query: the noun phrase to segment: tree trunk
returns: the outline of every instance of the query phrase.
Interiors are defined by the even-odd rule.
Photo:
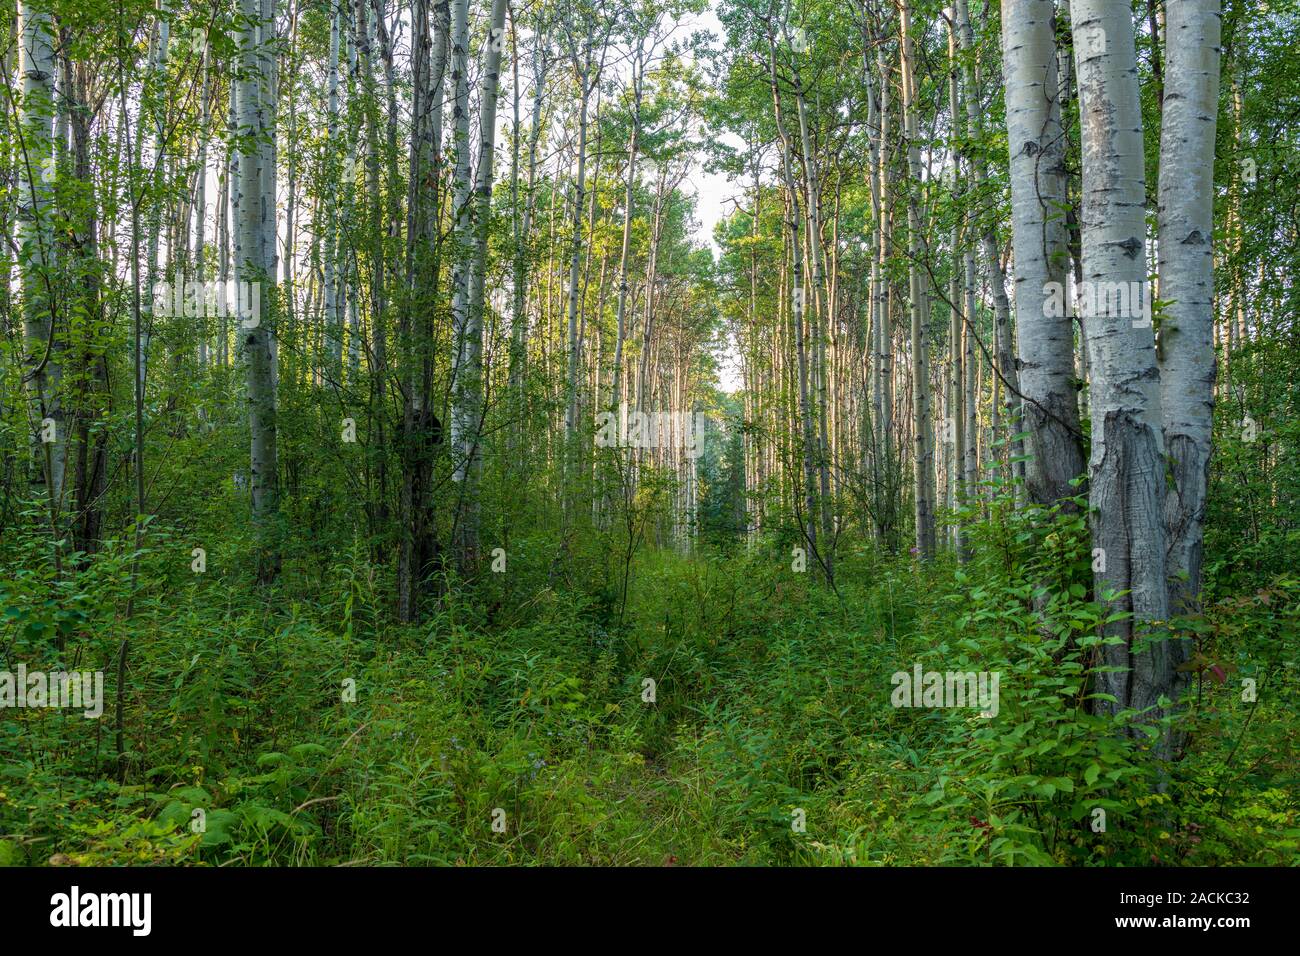
[[[1165,499],[1171,614],[1199,611],[1203,531],[1210,456],[1215,377],[1212,243],[1215,142],[1218,103],[1221,18],[1218,0],[1165,0],[1166,65],[1160,150],[1158,245],[1160,298],[1167,303],[1160,326],[1160,380],[1165,444],[1173,480]]]
[[[642,41],[639,37],[634,57],[630,82],[633,100],[632,111],[632,128],[629,142],[624,201],[623,222],[616,305],[616,340],[614,358],[612,398],[610,405],[615,415],[619,415],[619,406],[622,400],[621,379],[626,328],[626,310],[629,287],[627,272],[630,252],[639,141],[641,128],[642,79],[643,75]]]
[[[1005,286],[1005,278],[993,222],[987,217],[981,231],[981,250],[988,267],[990,289],[994,307],[996,375],[993,390],[995,403],[1000,393],[1007,413],[1009,434],[1015,434],[1018,426],[1013,408],[1019,388],[1011,330],[1010,305]],[[965,67],[966,108],[969,136],[979,140],[983,134],[983,122],[979,98],[980,78],[974,55],[974,41],[967,0],[957,0],[955,13],[960,44],[966,58]],[[987,179],[987,171],[977,151],[971,158],[972,173],[977,190],[981,190]],[[999,409],[994,409],[991,416],[995,441],[999,430]],[[1020,441],[1012,441],[1012,457],[1019,456]],[[1015,474],[1022,474],[1023,464],[1014,464],[1011,470]]]
[[[21,137],[17,158],[20,196],[17,228],[24,321],[25,370],[34,447],[53,525],[58,523],[62,509],[67,459],[67,431],[62,398],[62,365],[63,341],[56,326],[51,272],[53,260],[52,198],[50,184],[54,170],[54,81],[53,24],[50,14],[20,3],[18,10],[22,96],[17,116]]]
[[[781,150],[781,167],[788,197],[787,211],[792,268],[790,288],[790,298],[798,364],[798,393],[799,415],[802,424],[803,502],[802,530],[812,558],[820,560],[817,541],[815,446],[815,434],[809,382],[809,361],[805,330],[805,286],[802,245],[799,234],[800,211],[799,193],[794,173],[790,138],[785,128],[778,77],[775,37],[769,36],[769,75],[774,114]]]
[[[469,345],[468,294],[471,249],[473,244],[470,216],[471,173],[470,166],[468,70],[468,0],[451,0],[450,56],[452,71],[454,165],[452,199],[453,242],[452,253],[452,309],[454,354],[452,370],[452,406],[451,417],[453,468],[452,478],[458,487],[458,507],[456,523],[456,550],[458,563],[463,569],[469,566],[469,545],[464,532],[464,513],[467,506],[467,479],[474,441],[476,422],[472,383],[468,382],[465,365]]]
[[[1002,0],[1002,26],[1012,207],[1016,328],[1019,351],[1019,381],[1028,435],[1026,482],[1029,499],[1045,506],[1078,493],[1070,482],[1085,471],[1074,387],[1074,351],[1072,310],[1066,306],[1065,284],[1068,250],[1062,210],[1065,198],[1063,153],[1053,23],[1053,0]]]
[[[526,306],[530,259],[531,233],[536,194],[537,153],[542,127],[542,110],[550,59],[544,38],[539,36],[537,55],[540,59],[534,75],[532,118],[528,141],[526,182],[524,202],[514,253],[514,300],[509,377],[512,395],[516,398],[522,429],[523,397],[523,378],[526,359],[528,312]]]
[[[568,359],[566,383],[564,477],[566,509],[570,503],[571,483],[575,476],[577,456],[578,375],[580,344],[578,329],[579,282],[582,247],[582,218],[585,190],[589,103],[592,86],[590,74],[593,65],[590,30],[583,40],[581,59],[576,54],[573,59],[575,79],[579,87],[579,109],[572,212],[567,303],[568,335],[567,341]]]
[[[342,316],[338,307],[336,274],[338,239],[338,200],[334,190],[328,190],[324,199],[326,206],[326,228],[323,269],[323,307],[329,362],[326,378],[337,391],[342,381]],[[325,170],[329,176],[337,176],[338,97],[341,23],[342,13],[339,5],[343,0],[332,0],[326,108],[326,148]]]
[[[246,312],[241,311],[239,328],[247,370],[247,395],[251,437],[250,458],[252,519],[257,540],[259,581],[269,582],[279,574],[279,560],[276,527],[278,512],[276,414],[267,309],[268,262],[264,257],[262,150],[258,144],[265,133],[266,117],[259,96],[259,69],[262,63],[258,41],[259,0],[241,0],[241,12],[246,21],[240,29],[238,44],[241,71],[238,83],[238,126],[245,136],[239,147],[239,163],[236,277],[242,288],[248,288],[250,294],[237,296],[252,307]]]
[[[1094,306],[1085,315],[1089,354],[1091,426],[1090,497],[1098,595],[1115,611],[1131,611],[1133,616],[1104,626],[1105,635],[1122,637],[1122,644],[1103,646],[1104,662],[1121,670],[1100,675],[1099,690],[1116,698],[1102,705],[1112,713],[1128,708],[1146,711],[1174,689],[1174,660],[1167,644],[1158,642],[1143,648],[1135,647],[1146,622],[1164,620],[1168,615],[1164,522],[1165,475],[1158,373],[1152,324],[1133,318],[1134,308],[1106,307],[1093,292]],[[1073,0],[1072,11],[1082,130],[1082,257],[1085,282],[1108,291],[1117,283],[1146,292],[1143,141],[1133,25],[1127,0]]]
[[[470,573],[477,567],[479,547],[479,488],[482,466],[481,439],[483,428],[484,386],[482,357],[485,271],[495,149],[496,115],[501,57],[504,43],[504,23],[506,0],[492,0],[491,12],[480,85],[480,103],[479,154],[472,201],[471,218],[473,233],[472,265],[469,280],[465,354],[461,380],[465,402],[466,422],[472,429],[468,436],[468,459],[462,491],[464,498],[461,520],[461,565],[463,573]]]
[[[198,137],[199,141],[195,211],[194,263],[196,279],[202,288],[206,278],[205,249],[206,227],[208,144],[209,140],[211,75],[209,44],[205,41],[203,48],[201,69],[203,74],[201,98],[201,119]],[[198,320],[199,332],[198,360],[201,369],[208,364],[209,334],[205,307],[201,305]],[[206,294],[202,299],[206,303]]]
[[[910,12],[907,2],[900,5],[900,78],[902,90],[902,106],[908,158],[909,286],[911,321],[913,440],[915,447],[914,460],[915,547],[919,558],[928,559],[934,555],[936,544],[934,501],[934,450],[930,403],[929,378],[928,299],[923,291],[924,281],[921,271],[924,248],[919,207],[921,182],[921,169],[914,82],[913,47],[910,31]]]

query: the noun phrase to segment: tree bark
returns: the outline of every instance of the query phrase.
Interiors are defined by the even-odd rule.
[[[486,266],[488,222],[491,210],[491,196],[495,149],[496,115],[501,57],[505,38],[504,27],[506,0],[492,0],[480,87],[479,154],[472,200],[471,219],[473,234],[472,264],[469,279],[465,352],[462,377],[466,422],[472,429],[468,436],[468,459],[462,491],[464,498],[460,530],[460,554],[462,571],[468,574],[477,568],[479,547],[479,489],[482,466],[481,443],[485,397],[482,352],[484,320],[484,290]]]
[[[1103,627],[1104,635],[1121,637],[1122,643],[1103,646],[1104,663],[1121,670],[1099,675],[1099,690],[1115,698],[1101,706],[1113,713],[1129,708],[1146,711],[1174,689],[1174,661],[1166,642],[1139,645],[1148,622],[1165,620],[1168,615],[1164,521],[1165,473],[1161,427],[1160,386],[1152,327],[1133,316],[1131,308],[1094,307],[1085,314],[1089,355],[1091,427],[1090,494],[1097,592],[1112,610],[1133,614]],[[1132,16],[1127,0],[1072,0],[1072,15],[1082,129],[1082,255],[1084,279],[1094,290],[1114,288],[1115,282],[1146,291],[1143,137]]]
[[[1064,162],[1053,23],[1053,0],[1002,0],[1003,55],[1011,187],[1016,331],[1019,354],[1019,382],[1028,436],[1026,482],[1029,499],[1045,506],[1078,494],[1070,482],[1084,472],[1084,463],[1074,387],[1074,351],[1072,310],[1066,306],[1065,285],[1068,251],[1064,219]]]
[[[908,3],[900,3],[900,78],[902,89],[902,105],[908,160],[909,290],[911,321],[913,439],[915,448],[913,461],[914,489],[915,543],[918,558],[928,559],[934,555],[936,544],[934,500],[934,450],[930,403],[928,315],[928,298],[923,291],[922,262],[924,251],[920,212],[921,169],[914,82],[913,45],[910,30],[910,12]]]
[[[259,17],[258,0],[241,0],[241,12],[245,20],[239,32],[238,125],[243,135],[239,148],[239,220],[237,228],[236,279],[249,294],[236,296],[251,308],[240,313],[239,328],[246,366],[250,435],[251,509],[258,550],[258,579],[266,584],[279,574],[279,560],[277,536],[278,500],[277,426],[269,324],[266,320],[268,264],[265,255],[263,216],[264,203],[261,138],[265,135],[266,118],[259,95],[261,58],[257,24]]]
[[[51,182],[54,170],[54,83],[53,22],[49,13],[22,2],[18,10],[22,96],[18,110],[17,176],[21,192],[17,227],[24,323],[25,375],[35,455],[45,492],[52,524],[57,524],[62,507],[67,459],[67,430],[62,398],[62,339],[56,326],[51,271],[54,264]],[[51,427],[53,440],[45,440]]]
[[[1165,446],[1173,480],[1165,497],[1170,613],[1181,614],[1199,611],[1203,532],[1210,457],[1215,378],[1212,244],[1215,142],[1218,104],[1221,18],[1218,0],[1165,0],[1166,66],[1160,150],[1158,270],[1161,300],[1168,302],[1160,326],[1160,377]]]

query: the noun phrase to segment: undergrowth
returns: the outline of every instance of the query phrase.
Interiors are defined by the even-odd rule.
[[[393,623],[390,581],[360,543],[314,565],[303,551],[275,592],[258,592],[231,570],[247,540],[231,534],[211,573],[193,574],[173,560],[183,536],[150,527],[132,588],[130,547],[117,541],[75,575],[54,575],[34,539],[7,542],[0,596],[4,666],[103,670],[106,700],[100,720],[57,709],[7,710],[0,724],[0,862],[10,864],[728,864],[991,865],[1295,864],[1299,839],[1293,710],[1300,579],[1289,573],[1211,600],[1200,618],[1170,623],[1171,639],[1196,641],[1195,669],[1176,722],[1188,745],[1179,761],[1154,760],[1151,743],[1167,730],[1150,715],[1098,716],[1090,706],[1103,608],[1089,599],[1088,541],[1079,515],[999,507],[972,531],[970,563],[927,566],[844,545],[834,591],[796,570],[775,540],[733,553],[641,550],[619,573],[609,573],[610,549],[568,554],[565,574],[554,574],[555,543],[541,535],[512,542],[511,582],[488,580],[481,589],[451,589],[421,627]],[[924,670],[998,673],[1001,693],[996,717],[968,708],[893,707],[891,675]]]

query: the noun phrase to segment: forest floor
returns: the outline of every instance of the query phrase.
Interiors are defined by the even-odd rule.
[[[1,724],[0,862],[263,864],[1164,864],[1295,863],[1300,842],[1299,747],[1290,709],[1298,676],[1280,657],[1300,618],[1300,581],[1218,601],[1197,628],[1206,668],[1194,677],[1191,747],[1170,769],[1151,759],[1148,745],[1088,712],[1089,638],[1100,610],[1067,588],[1036,609],[1029,580],[1081,558],[1083,540],[1037,533],[981,542],[967,568],[844,553],[833,591],[765,546],[733,555],[645,551],[632,563],[625,607],[617,568],[606,566],[603,587],[586,588],[556,572],[543,539],[515,544],[510,579],[476,601],[451,597],[420,627],[392,625],[382,571],[354,552],[325,565],[287,563],[284,583],[258,605],[217,576],[173,580],[146,554],[132,620],[124,619],[128,561],[103,560],[67,606],[83,608],[71,626],[92,634],[110,679],[122,638],[131,635],[128,688],[122,702],[126,781],[115,780],[116,701],[110,688],[102,720],[33,709]],[[996,717],[968,707],[895,707],[893,674],[927,670],[998,672],[1002,683]],[[1215,656],[1223,635],[1232,637],[1233,659]],[[1242,700],[1245,675],[1258,682],[1255,701]],[[47,612],[32,601],[25,624]]]

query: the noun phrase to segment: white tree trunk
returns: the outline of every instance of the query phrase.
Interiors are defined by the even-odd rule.
[[[804,183],[807,224],[806,236],[810,247],[812,306],[810,328],[812,336],[813,378],[816,395],[815,412],[817,431],[816,455],[818,476],[823,559],[827,573],[831,573],[833,558],[830,546],[834,536],[834,519],[830,477],[832,465],[827,421],[834,410],[834,400],[828,402],[827,388],[828,374],[827,366],[826,329],[830,319],[828,300],[826,258],[821,232],[820,191],[817,161],[812,140],[806,97],[796,61],[792,58],[790,65],[795,97]],[[784,25],[786,44],[793,47],[788,19]]]
[[[50,180],[54,169],[54,86],[53,23],[49,12],[34,10],[25,2],[17,8],[20,43],[19,69],[22,79],[22,96],[17,115],[22,136],[17,152],[20,194],[17,230],[20,252],[26,367],[32,435],[53,519],[59,514],[64,489],[67,457],[67,431],[61,396],[62,362],[52,315],[52,291],[53,239]],[[44,440],[53,431],[53,441]]]
[[[469,462],[470,448],[475,427],[469,392],[461,374],[467,345],[468,301],[468,281],[472,241],[469,204],[471,185],[469,128],[468,59],[468,0],[451,0],[451,19],[450,52],[452,88],[454,164],[452,198],[452,219],[453,223],[451,284],[454,352],[452,370],[451,448],[453,459],[452,481],[463,484]]]
[[[336,276],[338,204],[335,191],[329,190],[324,199],[326,207],[326,222],[323,261],[323,317],[329,362],[326,378],[336,389],[342,381],[342,319],[337,300]],[[333,173],[337,170],[336,149],[338,130],[339,98],[338,99],[341,20],[340,0],[331,2],[329,58],[326,109],[326,169]]]
[[[626,332],[626,310],[629,287],[627,270],[629,261],[640,133],[643,78],[644,71],[643,54],[644,37],[638,34],[630,81],[630,90],[632,97],[632,126],[628,148],[628,163],[626,173],[622,232],[616,304],[616,328],[611,407],[615,415],[619,414],[619,406],[622,400],[621,380]]]
[[[546,78],[550,62],[545,38],[539,37],[537,43],[539,61],[534,78],[532,118],[528,141],[526,191],[515,252],[514,273],[514,306],[512,315],[511,346],[509,377],[511,391],[522,410],[524,371],[527,355],[527,285],[529,273],[529,250],[536,195],[537,161],[538,146],[542,130],[542,112],[546,87]]]
[[[1074,385],[1073,321],[1065,302],[1067,250],[1064,217],[1064,161],[1053,23],[1054,0],[1002,0],[1003,61],[1011,179],[1016,331],[1019,350],[1019,386],[1024,398],[1024,428],[1028,433],[1026,482],[1030,500],[1047,505],[1076,493],[1070,482],[1084,471]]]
[[[358,167],[357,154],[359,131],[349,126],[345,135],[347,143],[342,194],[342,238],[339,250],[338,290],[336,294],[336,309],[340,317],[340,331],[345,326],[348,345],[348,374],[350,383],[355,383],[360,373],[361,343],[360,317],[358,307],[359,288],[354,227],[355,223],[354,208]],[[356,41],[346,37],[348,24],[346,5],[340,0],[340,9],[342,13],[348,75],[351,79],[350,96],[359,88],[359,61]],[[353,38],[358,25],[352,23]]]
[[[236,279],[256,294],[237,296],[256,308],[240,312],[238,330],[246,363],[248,400],[251,439],[250,458],[252,515],[259,548],[259,577],[265,581],[278,574],[278,558],[274,542],[278,492],[275,395],[267,315],[268,262],[265,255],[263,215],[264,153],[259,145],[266,121],[259,93],[261,60],[256,23],[259,17],[258,0],[241,0],[241,11],[246,20],[239,34],[241,76],[238,80],[238,125],[244,137],[239,151],[239,219],[237,226]]]
[[[793,168],[791,140],[785,128],[777,66],[775,37],[769,36],[769,76],[774,115],[781,151],[781,168],[788,198],[788,221],[792,267],[790,288],[792,320],[794,329],[798,367],[798,401],[802,432],[803,498],[803,530],[812,558],[820,558],[817,546],[815,444],[815,435],[809,385],[809,366],[804,317],[806,301],[802,245],[799,233],[800,214],[799,193]]]
[[[1204,516],[1210,456],[1215,376],[1212,248],[1215,140],[1218,103],[1221,18],[1219,0],[1165,0],[1165,79],[1160,150],[1158,269],[1161,299],[1168,302],[1160,327],[1161,396],[1165,440],[1173,481],[1165,500],[1169,561],[1170,613],[1194,612],[1199,606]]]
[[[205,251],[207,195],[207,168],[210,116],[210,95],[211,85],[209,44],[205,41],[203,49],[202,69],[203,75],[201,99],[201,117],[197,166],[197,182],[195,206],[195,226],[194,249],[195,277],[201,286],[206,281]],[[205,309],[198,318],[199,330],[198,362],[201,369],[208,364],[209,334]]]
[[[878,247],[873,267],[878,273],[875,303],[875,343],[876,379],[879,384],[878,430],[880,447],[880,463],[877,474],[877,526],[881,541],[888,548],[894,548],[896,501],[895,493],[894,392],[893,331],[890,287],[889,260],[892,253],[893,241],[890,189],[890,165],[889,142],[891,116],[890,93],[890,67],[882,45],[876,46],[876,63],[880,81],[880,124],[878,174],[879,212]]]
[[[148,359],[153,328],[153,289],[159,278],[159,240],[162,230],[164,159],[167,132],[164,127],[167,68],[170,33],[170,22],[167,16],[168,8],[165,0],[159,0],[157,42],[153,46],[149,77],[144,81],[152,86],[153,107],[151,118],[153,139],[149,169],[150,209],[146,245],[146,279],[142,297],[144,317],[141,324],[142,333],[137,344],[139,388],[143,391],[147,380]],[[145,111],[142,97],[142,120]],[[137,149],[143,144],[137,140]]]
[[[504,24],[506,0],[492,0],[480,87],[479,155],[475,178],[471,215],[473,242],[466,322],[465,348],[459,381],[464,401],[465,422],[469,427],[465,478],[461,491],[464,499],[460,522],[460,553],[463,570],[473,570],[477,564],[479,548],[479,486],[482,467],[481,444],[484,398],[483,362],[484,296],[488,233],[495,152],[496,116],[501,58],[505,37]]]
[[[918,556],[924,558],[932,557],[936,547],[934,495],[934,448],[930,402],[928,319],[929,313],[926,281],[920,272],[924,251],[918,195],[921,188],[921,169],[914,83],[913,45],[910,33],[910,11],[906,1],[900,6],[900,74],[903,116],[908,162],[909,290],[911,321],[913,441],[915,445],[914,464],[915,544]]]
[[[1019,387],[1012,341],[1009,300],[1005,288],[1005,278],[999,253],[997,238],[991,220],[986,221],[981,237],[981,251],[987,264],[991,296],[994,308],[995,333],[994,357],[998,378],[991,392],[996,396],[1001,392],[1012,432],[1017,428],[1012,408]],[[974,54],[974,39],[967,0],[957,0],[955,11],[959,43],[966,57],[965,72],[966,106],[969,136],[978,140],[982,135],[983,122],[979,99],[980,75]],[[985,166],[977,151],[972,157],[972,174],[979,191],[988,177]],[[992,410],[993,437],[997,439],[999,409]],[[1024,464],[1016,463],[1011,470],[1016,474],[1022,474]],[[1013,442],[1013,456],[1018,455],[1020,442]]]
[[[1117,698],[1109,709],[1150,708],[1174,686],[1173,660],[1166,642],[1135,652],[1133,645],[1143,622],[1166,619],[1168,608],[1163,510],[1166,478],[1161,429],[1160,385],[1153,331],[1130,299],[1128,309],[1102,306],[1088,310],[1085,324],[1089,354],[1091,427],[1090,491],[1097,592],[1115,610],[1132,612],[1133,618],[1108,624],[1104,633],[1123,637],[1123,644],[1104,646],[1105,663],[1125,670],[1101,675],[1099,690]],[[1082,130],[1082,252],[1084,283],[1092,283],[1094,300],[1120,283],[1146,295],[1143,139],[1133,24],[1128,0],[1072,0],[1072,14]]]
[[[567,301],[568,331],[568,363],[566,383],[565,444],[565,465],[566,485],[572,477],[573,466],[576,462],[576,442],[578,398],[578,373],[580,344],[578,330],[578,311],[580,268],[582,245],[582,216],[585,188],[590,95],[593,87],[590,76],[592,65],[591,37],[589,30],[583,45],[581,59],[574,55],[575,79],[579,86],[579,108],[573,202],[571,223],[570,256]]]

